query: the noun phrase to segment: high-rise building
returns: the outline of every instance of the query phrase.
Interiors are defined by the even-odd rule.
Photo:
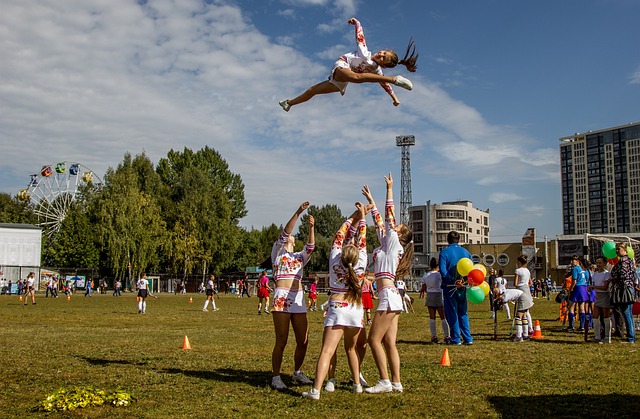
[[[488,243],[490,238],[489,215],[489,210],[481,210],[474,208],[471,201],[460,201],[444,202],[440,204],[433,204],[429,201],[424,205],[415,205],[410,208],[411,213],[414,247],[414,252],[425,257],[434,256],[447,245],[447,234],[451,231],[456,231],[460,233],[460,244],[481,244]]]
[[[583,234],[631,233],[640,232],[640,123],[631,123],[626,125],[595,131],[575,134],[560,138],[561,185],[563,213],[563,231],[564,235]]]

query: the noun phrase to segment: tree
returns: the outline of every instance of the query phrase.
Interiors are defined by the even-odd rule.
[[[49,266],[63,268],[87,268],[94,269],[98,268],[100,252],[97,243],[97,237],[95,233],[95,228],[92,224],[88,213],[83,202],[74,202],[69,208],[63,221],[59,232],[49,239],[45,234],[46,245],[43,248],[43,258],[45,266]]]
[[[37,218],[28,203],[20,201],[16,198],[12,198],[8,193],[0,193],[0,223],[10,223],[33,224],[37,224]]]
[[[158,267],[160,251],[168,245],[168,235],[165,228],[165,224],[160,215],[160,209],[156,201],[148,194],[141,191],[136,173],[132,166],[131,155],[126,153],[123,161],[115,171],[109,168],[104,178],[105,185],[97,204],[97,216],[99,221],[101,238],[107,252],[111,268],[116,276],[124,279],[130,265],[133,277],[137,277],[141,272]]]

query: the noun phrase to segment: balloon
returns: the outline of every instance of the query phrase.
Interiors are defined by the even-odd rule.
[[[483,291],[485,296],[487,296],[488,295],[490,291],[490,287],[488,283],[485,281],[483,281],[479,286]]]
[[[457,263],[457,269],[458,273],[462,276],[467,276],[467,275],[473,268],[473,263],[471,259],[467,258],[461,258]]]
[[[627,246],[626,251],[627,249],[627,255],[630,257],[628,258],[634,259],[634,251],[632,247],[631,246]]]
[[[607,241],[602,247],[602,252],[604,256],[608,259],[615,259],[617,255],[615,242],[611,241]]]
[[[473,267],[473,269],[480,269],[485,277],[487,276],[487,271],[484,265],[480,264],[474,264]]]
[[[618,263],[619,259],[617,256],[615,259],[607,259],[609,264],[612,265],[614,265]]]
[[[467,280],[472,286],[476,286],[481,284],[484,281],[485,277],[481,270],[477,269],[472,269],[467,275]]]
[[[484,292],[480,287],[476,286],[471,286],[467,291],[467,295],[468,301],[474,304],[478,304],[482,302],[484,300],[485,296]]]
[[[640,315],[640,302],[637,301],[633,303],[632,308],[632,315],[636,316],[639,315]]]

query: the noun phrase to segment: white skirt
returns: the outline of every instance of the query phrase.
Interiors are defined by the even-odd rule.
[[[376,311],[383,311],[398,312],[403,311],[404,307],[403,308],[402,298],[398,290],[393,286],[387,286],[378,291],[379,302],[378,307]]]
[[[329,301],[327,311],[327,315],[324,322],[324,327],[335,326],[355,327],[362,328],[363,326],[363,319],[364,311],[362,305],[355,304],[344,301]]]
[[[296,314],[305,313],[308,311],[305,303],[305,294],[303,289],[293,290],[293,291],[287,288],[276,288],[274,292],[272,307],[272,311]]]

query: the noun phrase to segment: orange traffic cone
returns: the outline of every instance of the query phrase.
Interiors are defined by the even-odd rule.
[[[193,301],[192,297],[190,297],[189,300],[190,303],[194,302]]]
[[[70,295],[67,295],[67,300],[70,300]]]
[[[21,295],[19,297],[19,301],[23,301],[23,299]]]
[[[543,334],[542,336],[539,320],[535,320],[535,323],[533,335],[532,334],[531,338],[536,339],[543,339]]]
[[[440,361],[440,365],[445,366],[450,366],[450,360],[448,350],[446,347]]]
[[[191,348],[189,340],[187,336],[185,335],[183,342],[182,348],[180,349],[185,350],[190,350],[193,348]]]

